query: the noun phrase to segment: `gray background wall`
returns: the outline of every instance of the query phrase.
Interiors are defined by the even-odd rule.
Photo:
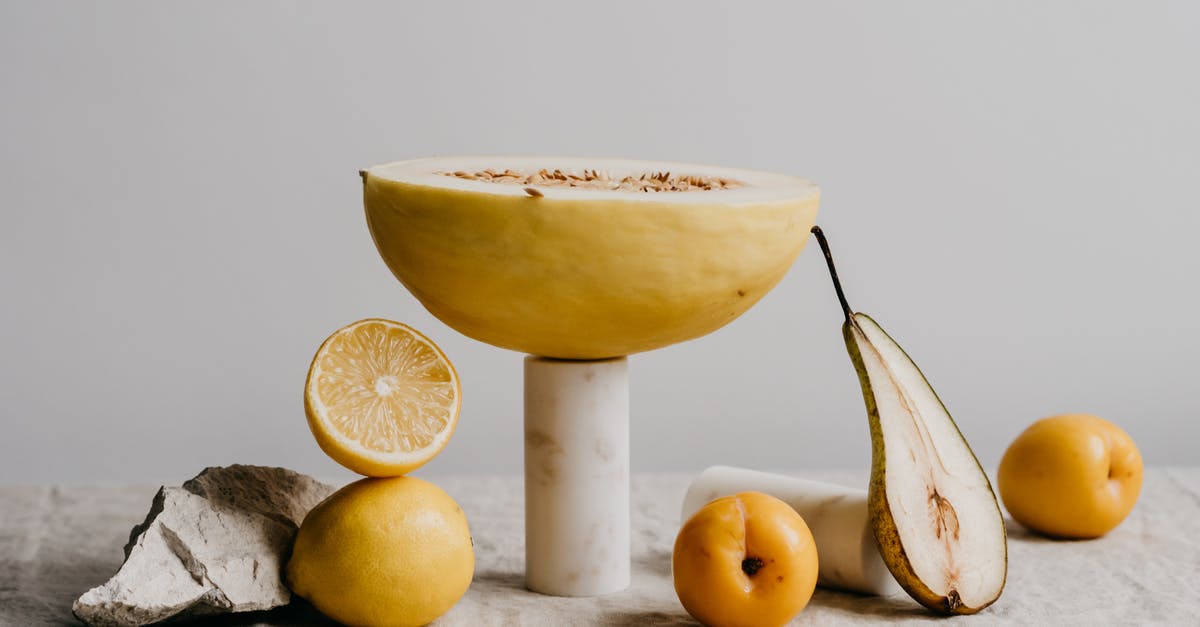
[[[312,353],[329,331],[364,316],[384,316],[412,323],[439,342],[460,370],[466,400],[452,445],[421,473],[519,473],[521,466],[521,356],[464,339],[431,317],[394,281],[373,250],[362,216],[357,168],[385,161],[453,153],[530,153],[626,156],[710,162],[805,175],[824,188],[821,222],[832,238],[852,303],[877,317],[922,365],[988,468],[1027,422],[1060,411],[1094,411],[1130,431],[1150,464],[1196,464],[1200,419],[1196,398],[1200,254],[1196,247],[1200,146],[1200,4],[1186,2],[548,3],[79,3],[6,1],[0,12],[0,482],[184,479],[206,465],[251,461],[337,476],[342,471],[318,451],[302,418],[302,382]],[[838,307],[813,246],[776,290],[747,315],[712,336],[633,359],[634,470],[694,470],[716,462],[768,468],[864,467],[870,454],[858,385],[840,339]]]

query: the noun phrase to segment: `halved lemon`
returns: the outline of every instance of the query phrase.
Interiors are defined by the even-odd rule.
[[[405,324],[382,319],[365,319],[341,328],[326,339],[316,353],[309,370],[305,388],[305,409],[309,425],[321,449],[337,462],[357,473],[373,477],[400,476],[426,463],[443,449],[455,429],[461,405],[460,386],[456,371],[443,352],[428,338]]]

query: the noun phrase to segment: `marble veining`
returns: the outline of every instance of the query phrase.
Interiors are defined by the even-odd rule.
[[[591,362],[527,357],[525,364],[526,585],[534,591],[557,596],[590,596],[614,593],[630,585],[629,419],[627,362],[624,358]]]

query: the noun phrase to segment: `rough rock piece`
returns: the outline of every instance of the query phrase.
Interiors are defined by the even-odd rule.
[[[282,579],[282,569],[299,526],[306,512],[336,489],[299,473],[281,468],[235,465],[207,469],[180,487],[161,487],[144,522],[132,528],[123,566],[108,582],[83,594],[73,605],[74,615],[91,626],[138,626],[182,616],[263,610],[287,604],[291,596]]]

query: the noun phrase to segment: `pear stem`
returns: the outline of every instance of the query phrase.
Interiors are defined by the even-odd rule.
[[[847,301],[837,273],[828,242],[822,230],[819,226],[813,226],[811,231],[817,240],[821,248],[840,304],[847,322],[851,322],[853,313]]]

